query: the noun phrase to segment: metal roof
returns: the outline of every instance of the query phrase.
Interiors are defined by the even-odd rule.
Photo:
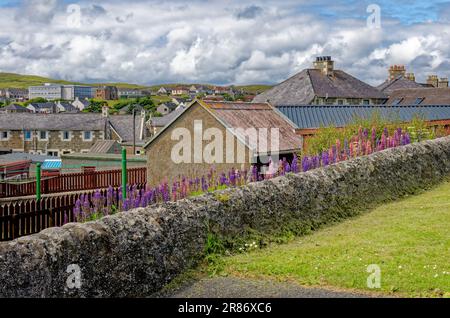
[[[48,170],[61,169],[62,161],[59,159],[46,159],[42,165],[42,169],[44,170]]]
[[[356,118],[369,118],[372,114],[377,113],[384,118],[403,121],[404,122],[412,120],[416,115],[426,120],[450,120],[450,105],[403,105],[399,106],[379,105],[287,105],[285,106],[277,106],[277,109],[292,121],[298,128],[303,129],[317,128],[331,126],[342,127],[351,123]]]

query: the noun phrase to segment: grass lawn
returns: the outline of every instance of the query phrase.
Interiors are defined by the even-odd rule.
[[[339,224],[322,229],[310,235],[294,239],[289,243],[281,245],[273,245],[267,248],[224,258],[224,274],[233,276],[257,278],[268,278],[284,281],[294,281],[303,285],[326,286],[338,289],[353,289],[401,296],[430,297],[450,297],[450,182],[446,182],[427,192],[378,207],[374,210]],[[381,288],[372,290],[367,287],[367,279],[370,274],[366,271],[369,264],[377,264],[381,270]]]

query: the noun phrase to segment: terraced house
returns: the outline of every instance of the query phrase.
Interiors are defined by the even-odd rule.
[[[133,130],[133,116],[125,115],[109,116],[106,111],[102,114],[82,113],[74,113],[66,114],[62,113],[50,114],[8,113],[0,115],[0,148],[8,148],[15,152],[23,152],[56,156],[72,153],[86,153],[98,140],[116,140],[132,152],[134,142],[138,151],[139,145],[143,145],[147,130],[144,123],[145,115],[136,116],[134,129],[136,133],[134,139],[132,134]]]

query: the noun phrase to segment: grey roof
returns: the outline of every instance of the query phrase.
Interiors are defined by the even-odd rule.
[[[28,104],[38,109],[45,109],[50,108],[52,109],[56,107],[56,104],[53,102],[47,102],[43,103],[32,103]]]
[[[21,152],[15,152],[8,154],[0,155],[0,162],[10,162],[24,160],[31,160],[33,164],[34,163],[39,163],[37,162],[43,163],[45,160],[50,159],[57,159],[56,157],[43,155],[33,154]]]
[[[62,130],[83,131],[92,130],[90,131],[98,130],[102,131],[105,129],[106,119],[101,114],[87,113],[69,113],[67,114],[63,113],[49,114],[27,113],[5,113],[0,115],[0,128],[8,130],[20,130],[24,129],[31,130]]]
[[[163,127],[170,123],[173,120],[180,114],[184,111],[185,107],[178,107],[170,113],[164,116],[160,117],[152,117],[150,120],[151,125],[155,127]]]
[[[117,154],[121,153],[121,146],[114,140],[99,140],[94,143],[94,145],[90,148],[89,152],[92,153],[115,153]]]
[[[122,142],[133,142],[133,115],[114,115],[109,117],[112,126],[122,139]],[[143,122],[141,116],[137,114],[135,117],[135,136],[136,143],[143,143],[143,139],[140,138],[141,126]]]
[[[410,121],[416,114],[427,120],[446,120],[450,119],[450,105],[439,106],[435,105],[426,106],[418,105],[393,106],[381,105],[354,106],[348,105],[296,105],[294,106],[277,106],[277,109],[292,121],[299,129],[317,128],[331,126],[342,127],[347,125],[353,121],[355,117],[364,118],[369,118],[375,111],[385,118],[399,120],[405,122]]]
[[[66,102],[59,102],[59,104],[63,107],[66,112],[78,112],[79,110],[79,109],[71,104],[72,103]]]
[[[399,76],[393,80],[387,80],[378,86],[377,89],[386,94],[387,95],[389,95],[395,90],[401,89],[418,88],[430,87],[430,85],[415,82],[408,79],[403,76]]]
[[[253,101],[254,103],[268,102],[275,106],[282,105],[287,105],[310,104],[316,96],[324,98],[366,98],[383,99],[387,98],[384,93],[341,70],[333,70],[333,76],[328,76],[324,74],[319,70],[315,69],[306,69],[268,90],[256,96]]]
[[[11,104],[2,108],[0,108],[0,111],[13,110],[13,111],[26,112],[30,112],[30,110],[22,106],[15,104]]]

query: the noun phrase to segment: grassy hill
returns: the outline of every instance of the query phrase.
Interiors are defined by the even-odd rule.
[[[172,88],[181,85],[201,85],[199,84],[184,84],[178,83],[168,84],[164,84],[149,86],[121,82],[111,83],[91,83],[89,84],[71,81],[53,79],[45,77],[33,75],[23,75],[11,73],[4,73],[0,72],[0,88],[27,88],[34,85],[41,85],[46,83],[72,84],[93,86],[108,85],[112,85],[121,88],[146,89],[157,90],[162,86]],[[236,88],[245,90],[250,93],[260,93],[272,87],[268,85],[245,85],[241,86],[236,86]],[[215,85],[205,84],[203,85],[212,87]]]
[[[62,80],[58,80],[39,76],[33,75],[23,75],[11,73],[4,73],[0,72],[0,88],[27,88],[34,85],[41,85],[45,83],[71,84],[92,86],[111,85],[116,86],[122,88],[131,88],[142,89],[149,87],[141,85],[126,83],[91,83],[89,84],[78,82]]]

